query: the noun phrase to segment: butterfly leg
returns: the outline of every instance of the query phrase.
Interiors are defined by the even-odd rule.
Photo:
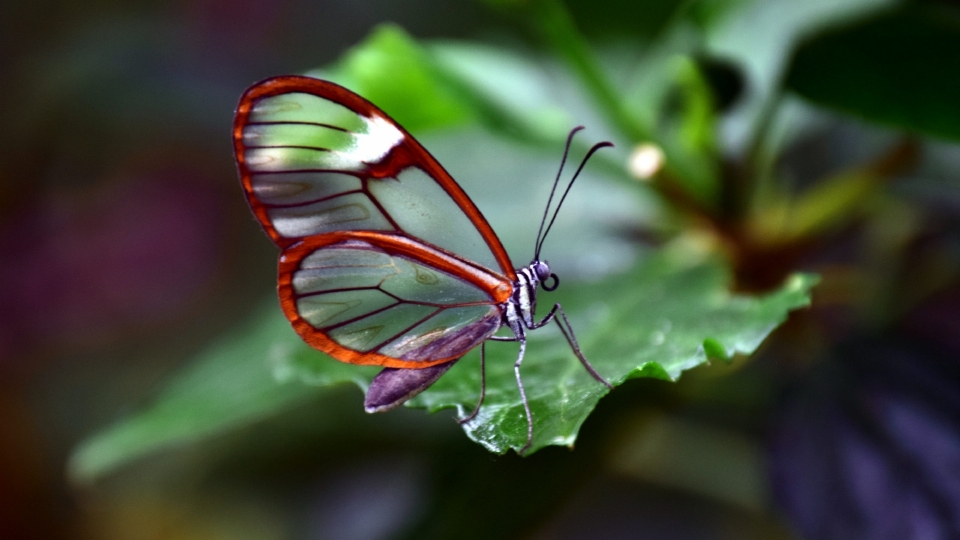
[[[480,356],[480,365],[481,383],[480,398],[475,408],[471,414],[464,418],[458,420],[458,423],[462,425],[470,421],[478,414],[485,397],[485,342],[481,343]],[[488,338],[488,340],[497,341],[517,341],[516,337],[507,337],[493,336]]]
[[[539,328],[555,320],[561,331],[567,340],[569,345],[584,367],[594,378],[612,390],[613,386],[601,376],[584,356],[577,341],[571,325],[569,323],[561,305],[557,302],[553,307],[549,313],[539,322],[531,326],[532,329]]]
[[[523,455],[530,447],[532,443],[533,433],[533,425],[532,416],[530,408],[522,381],[520,371],[520,367],[524,357],[526,345],[526,341],[525,337],[517,337],[520,344],[518,358],[514,367],[515,374],[526,416],[527,422],[527,438],[523,447],[519,450],[518,454]]]
[[[462,425],[470,421],[478,414],[485,397],[485,347],[486,343],[485,341],[481,344],[480,353],[480,377],[481,381],[480,396],[477,404],[473,412],[466,417],[458,420],[458,423]]]

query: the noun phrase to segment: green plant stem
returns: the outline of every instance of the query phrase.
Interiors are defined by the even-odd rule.
[[[541,36],[570,66],[583,82],[609,123],[634,144],[645,142],[654,142],[667,153],[668,147],[660,142],[656,134],[645,128],[639,120],[633,117],[604,73],[586,41],[577,29],[569,12],[560,0],[540,0],[534,2],[534,19]],[[667,154],[665,169],[658,174],[658,181],[652,182],[651,187],[683,213],[692,213],[707,219],[713,219],[713,212],[699,204],[694,205],[686,204],[694,200],[680,182],[674,179],[679,175],[671,155]],[[681,199],[684,204],[677,204]]]
[[[577,29],[566,7],[559,0],[542,0],[534,2],[535,10],[534,18],[538,29],[547,43],[564,59],[568,62],[584,83],[597,102],[608,121],[634,143],[653,139],[652,135],[646,132],[627,110],[591,52],[589,46]]]
[[[624,137],[634,144],[649,142],[655,143],[667,154],[664,168],[649,185],[681,213],[715,223],[718,218],[715,209],[698,201],[689,191],[689,183],[681,180],[683,175],[676,165],[677,158],[657,135],[631,114],[603,71],[585,39],[578,30],[570,14],[561,0],[536,0],[532,3],[535,24],[541,36],[573,70],[593,97],[609,124],[619,130]]]
[[[774,161],[770,155],[770,140],[773,127],[782,102],[783,95],[782,88],[782,79],[776,83],[771,92],[763,104],[752,131],[749,142],[744,151],[744,158],[745,176],[748,180],[749,185],[744,186],[743,196],[747,197],[747,201],[751,201],[756,189],[763,189],[760,184],[771,179]]]

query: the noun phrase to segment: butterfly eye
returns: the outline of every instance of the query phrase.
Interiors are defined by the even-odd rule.
[[[538,280],[542,282],[548,279],[551,275],[550,270],[548,263],[541,261],[536,261],[533,265],[533,269],[537,276]]]
[[[559,284],[559,280],[556,274],[551,273],[549,266],[546,262],[540,261],[536,261],[533,265],[533,269],[544,290],[549,291],[555,290]],[[552,284],[548,285],[546,281],[550,279],[554,280]]]

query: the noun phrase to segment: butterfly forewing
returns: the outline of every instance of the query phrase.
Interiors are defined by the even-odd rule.
[[[237,156],[248,198],[258,218],[275,242],[284,248],[302,238],[334,231],[371,230],[402,233],[493,270],[511,280],[516,278],[509,258],[482,215],[440,165],[408,134],[374,105],[332,83],[303,77],[281,77],[258,84],[246,92],[238,110],[234,136]]]

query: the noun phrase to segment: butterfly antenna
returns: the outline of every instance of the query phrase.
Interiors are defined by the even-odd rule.
[[[539,260],[539,247],[541,244],[541,238],[552,201],[570,149],[573,137],[576,133],[585,128],[582,126],[577,126],[571,130],[568,136],[560,166],[549,196],[548,200],[540,226],[535,244],[535,252],[534,259]]]
[[[536,254],[535,258],[539,261],[539,254],[543,243],[552,226],[563,203],[573,184],[588,161],[593,154],[600,149],[606,147],[614,147],[613,143],[607,141],[594,144],[583,159],[580,165],[567,186],[557,205],[556,209],[536,247]]]

